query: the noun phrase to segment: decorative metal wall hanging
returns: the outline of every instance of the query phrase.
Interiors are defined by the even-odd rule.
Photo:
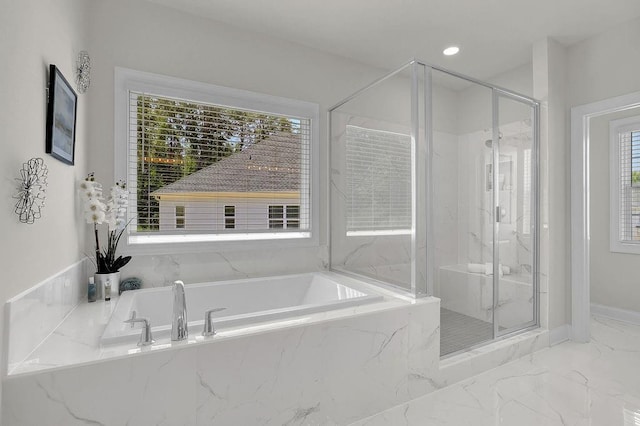
[[[47,178],[48,170],[42,158],[33,158],[24,163],[20,173],[21,177],[15,179],[19,182],[18,191],[14,198],[18,200],[15,206],[15,213],[18,214],[20,222],[29,224],[33,224],[35,220],[41,218],[41,211],[44,205],[46,196]]]
[[[90,58],[88,52],[83,50],[79,52],[77,61],[76,66],[76,82],[78,93],[83,94],[86,92],[90,85],[90,73],[91,69]]]

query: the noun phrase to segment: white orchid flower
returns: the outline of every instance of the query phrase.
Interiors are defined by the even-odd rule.
[[[84,206],[84,209],[85,213],[89,214],[90,213],[94,213],[100,211],[105,212],[106,208],[105,204],[98,199],[96,198],[92,198],[88,199]]]
[[[93,172],[87,178],[79,183],[79,193],[84,202],[84,212],[87,223],[94,225],[96,264],[99,273],[115,272],[128,263],[130,256],[116,257],[117,244],[125,229],[126,223],[126,213],[128,205],[128,194],[125,183],[118,182],[110,189],[108,200],[103,199],[103,186],[94,180]],[[101,248],[99,238],[98,225],[107,223],[107,230],[108,244]]]
[[[85,214],[85,218],[88,224],[102,224],[105,220],[105,215],[104,211],[98,210],[99,211],[92,212]]]

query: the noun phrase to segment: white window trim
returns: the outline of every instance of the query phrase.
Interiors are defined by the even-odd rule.
[[[309,118],[311,122],[311,132],[310,151],[311,156],[310,187],[311,192],[310,227],[309,231],[283,233],[279,234],[266,232],[228,235],[216,234],[161,236],[154,238],[143,236],[136,236],[132,238],[125,234],[121,242],[123,252],[130,254],[164,254],[184,252],[230,250],[263,249],[293,247],[319,247],[320,218],[319,173],[319,104],[290,99],[204,83],[123,68],[116,67],[114,79],[115,94],[114,99],[114,141],[115,165],[114,176],[118,179],[128,177],[127,161],[129,138],[128,107],[129,91],[142,91],[174,97],[244,109],[263,111],[276,114]]]
[[[610,251],[619,253],[640,254],[640,241],[636,243],[625,242],[621,241],[619,237],[621,233],[620,225],[620,171],[619,138],[620,133],[638,129],[640,126],[640,115],[628,118],[610,121],[609,125],[610,131],[609,138],[610,144],[610,245]]]

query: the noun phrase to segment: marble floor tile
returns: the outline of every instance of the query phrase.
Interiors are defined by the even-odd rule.
[[[352,426],[413,425],[475,425],[519,425],[558,425],[562,426],[603,425],[635,426],[640,424],[640,326],[600,317],[592,317],[592,340],[586,344],[567,342],[535,353],[525,358],[515,361],[352,424]]]

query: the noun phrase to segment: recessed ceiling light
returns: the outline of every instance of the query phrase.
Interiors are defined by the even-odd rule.
[[[451,56],[456,54],[460,51],[459,47],[455,46],[451,46],[443,50],[443,54],[447,56]]]

